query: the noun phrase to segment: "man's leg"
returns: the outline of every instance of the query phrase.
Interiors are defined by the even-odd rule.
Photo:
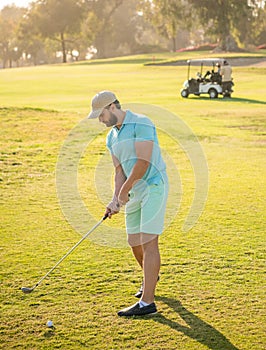
[[[141,299],[144,303],[150,304],[154,302],[155,289],[157,284],[160,267],[160,256],[158,242],[158,235],[146,234],[142,233],[141,236],[143,244],[142,243],[143,255],[143,262],[144,280],[144,284],[143,293]]]
[[[141,244],[140,237],[141,237],[140,234],[131,234],[129,235],[128,236],[128,242],[131,247],[132,251],[134,256],[143,271],[143,248]],[[138,291],[136,292],[135,297],[139,298],[142,296],[143,288],[143,281]]]
[[[160,256],[158,246],[158,235],[144,234],[128,234],[128,241],[131,247],[136,259],[139,263],[143,265],[144,277],[144,288],[143,295],[140,301],[133,305],[118,312],[118,316],[141,316],[149,314],[155,314],[157,310],[154,300],[155,289],[158,277],[160,266]]]
[[[132,246],[131,248],[134,256],[137,261],[142,269],[143,269],[143,249],[141,245],[137,245],[139,246]]]
[[[136,259],[143,268],[144,276],[144,288],[141,300],[135,304],[118,312],[118,316],[141,316],[149,314],[155,314],[157,310],[154,300],[155,290],[158,278],[160,267],[160,256],[158,244],[158,236],[162,233],[168,190],[167,184],[162,184],[158,185],[153,185],[149,187],[148,199],[145,193],[143,200],[144,205],[143,205],[138,212],[138,217],[136,218],[135,211],[130,212],[129,209],[130,201],[127,208],[128,209],[126,219],[128,238],[128,242],[132,249],[134,255]],[[132,233],[137,226],[139,234]],[[144,233],[142,232],[153,232],[157,234]],[[134,213],[134,217],[130,214]]]

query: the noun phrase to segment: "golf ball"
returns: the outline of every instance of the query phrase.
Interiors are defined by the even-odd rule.
[[[48,320],[47,323],[47,327],[52,328],[53,326],[53,322],[50,320]]]

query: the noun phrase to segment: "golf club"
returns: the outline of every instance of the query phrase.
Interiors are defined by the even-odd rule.
[[[108,214],[105,214],[102,219],[89,231],[68,251],[50,270],[31,288],[29,287],[22,287],[21,289],[23,293],[28,294],[32,292],[50,273],[69,255],[70,255],[70,253],[74,251],[74,249],[78,247],[88,236],[90,234],[108,217]]]

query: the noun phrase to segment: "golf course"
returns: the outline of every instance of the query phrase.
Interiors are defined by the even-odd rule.
[[[0,247],[1,277],[0,349],[46,350],[51,349],[76,350],[89,349],[202,350],[264,350],[266,345],[265,324],[266,293],[265,278],[266,227],[265,223],[266,157],[266,51],[261,49],[259,53],[241,54],[224,54],[227,60],[239,58],[242,64],[232,65],[234,84],[232,98],[209,99],[209,95],[181,97],[180,91],[187,76],[187,66],[175,64],[177,60],[218,56],[204,52],[163,53],[0,70],[1,172],[0,176],[1,196],[1,243]],[[90,121],[86,118],[91,108],[91,98],[100,90],[110,90],[116,94],[123,108],[148,115],[157,127],[160,145],[167,165],[170,187],[165,229],[160,239],[161,264],[160,277],[156,291],[157,314],[143,317],[123,318],[117,316],[117,311],[136,302],[135,294],[142,282],[142,275],[127,244],[123,211],[100,224],[91,235],[30,294],[22,294],[21,287],[33,287],[103,216],[106,206],[112,197],[114,173],[111,158],[106,148],[105,141],[108,129],[96,119]],[[248,59],[257,57],[259,62],[251,65]],[[53,327],[47,327],[48,320],[53,322]]]

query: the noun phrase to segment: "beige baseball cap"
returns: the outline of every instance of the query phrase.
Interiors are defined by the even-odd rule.
[[[92,109],[92,110],[88,116],[89,120],[90,119],[98,118],[99,116],[102,112],[104,108],[112,103],[117,100],[117,99],[114,93],[110,91],[101,91],[94,96],[91,103]]]

